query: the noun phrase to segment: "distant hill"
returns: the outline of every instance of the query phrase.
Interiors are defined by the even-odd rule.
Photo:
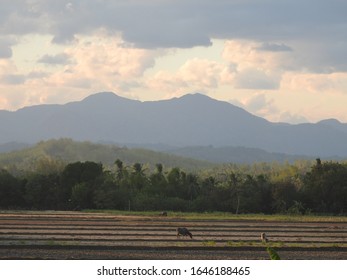
[[[120,97],[112,93],[98,93],[90,96],[79,102],[73,102],[63,105],[43,105],[27,107],[14,112],[0,111],[0,144],[9,142],[34,143],[43,140],[62,138],[71,138],[78,141],[107,142],[154,145],[158,144],[178,147],[195,146],[207,146],[211,145],[217,148],[226,146],[262,149],[266,152],[317,157],[329,157],[334,156],[347,157],[347,125],[334,120],[324,120],[315,124],[309,123],[294,125],[283,123],[273,123],[249,113],[243,109],[226,102],[218,101],[201,94],[189,94],[182,97],[168,100],[148,102],[141,102]]]
[[[24,170],[31,169],[31,165],[35,165],[53,160],[63,163],[67,163],[79,161],[89,161],[100,162],[107,166],[113,166],[115,161],[118,159],[122,160],[126,165],[132,165],[135,163],[149,164],[153,169],[157,163],[161,163],[166,168],[179,167],[186,170],[197,170],[211,167],[214,165],[206,161],[190,159],[179,156],[137,148],[129,148],[112,145],[97,144],[89,142],[79,142],[68,139],[55,140],[43,141],[31,147],[7,153],[0,153],[0,169],[15,166],[19,169]]]
[[[223,147],[201,146],[191,146],[189,147],[179,148],[166,151],[168,153],[176,155],[202,160],[208,161],[216,163],[226,163],[247,164],[251,164],[255,162],[281,162],[279,163],[288,162],[293,162],[300,159],[301,160],[305,159],[308,160],[314,159],[311,157],[299,155],[290,155],[278,153],[273,153],[267,152],[261,149],[240,147]]]

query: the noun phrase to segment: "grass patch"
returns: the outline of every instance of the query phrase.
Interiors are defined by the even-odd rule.
[[[265,248],[269,247],[278,249],[279,248],[346,248],[347,244],[345,243],[304,243],[286,242],[288,243],[280,242],[273,242],[263,243],[259,242],[237,241],[227,241],[226,246],[231,247],[261,247]]]
[[[258,214],[238,214],[238,215],[226,212],[210,212],[206,213],[188,212],[175,212],[167,211],[169,218],[177,218],[189,220],[201,220],[205,219],[218,220],[244,220],[267,221],[273,221],[296,222],[347,222],[347,216],[326,216],[304,215],[282,215],[276,214],[272,215]],[[81,212],[90,213],[96,213],[113,215],[136,216],[159,216],[161,211],[131,211],[109,210],[84,210]]]
[[[280,260],[280,257],[275,249],[271,247],[267,247],[267,249],[266,249],[268,253],[271,260]]]
[[[204,241],[203,244],[204,246],[208,246],[211,247],[216,246],[216,242],[214,241]]]
[[[271,215],[259,214],[235,214],[227,212],[183,212],[167,211],[168,216],[162,218],[174,218],[186,220],[202,220],[206,219],[211,220],[239,220],[260,221],[264,221],[303,222],[347,222],[347,216],[309,215],[293,215],[275,214]],[[132,211],[110,210],[103,210],[88,209],[78,212],[72,212],[78,214],[78,213],[91,214],[89,213],[104,215],[135,216],[144,217],[158,217],[162,211]],[[10,211],[8,210],[1,210],[0,214],[58,214],[70,213],[69,212],[59,211],[43,211],[15,210]]]
[[[47,242],[46,240],[46,245],[52,246],[57,245],[56,241],[52,240],[48,240]]]

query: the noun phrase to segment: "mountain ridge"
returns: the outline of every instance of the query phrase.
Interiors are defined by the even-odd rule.
[[[239,147],[258,148],[273,153],[282,153],[292,155],[302,154],[308,156],[332,156],[347,157],[347,125],[336,120],[329,119],[314,123],[306,123],[294,125],[286,123],[275,123],[254,115],[241,108],[224,101],[219,101],[202,94],[188,94],[181,97],[158,101],[140,101],[128,99],[109,92],[103,92],[90,95],[82,100],[59,105],[51,104],[26,107],[13,112],[0,110],[0,128],[2,132],[0,136],[0,144],[11,142],[35,143],[42,140],[48,140],[54,138],[69,138],[79,141],[90,141],[94,142],[107,141],[118,143],[132,143],[136,144],[147,143],[153,144],[158,143],[179,147],[212,145],[216,147],[230,146]]]
[[[115,161],[119,159],[129,166],[137,162],[149,165],[154,168],[157,163],[161,163],[167,168],[179,167],[188,170],[197,170],[214,167],[213,163],[207,161],[179,156],[158,151],[153,151],[140,148],[132,148],[111,144],[103,144],[86,141],[80,142],[65,138],[60,139],[53,139],[46,141],[40,141],[34,145],[28,146],[18,143],[12,143],[13,145],[18,144],[18,149],[10,152],[2,152],[0,144],[0,168],[20,170],[27,170],[36,166],[50,165],[50,162],[61,163],[65,164],[78,161],[89,161],[100,162],[109,167],[113,166]]]

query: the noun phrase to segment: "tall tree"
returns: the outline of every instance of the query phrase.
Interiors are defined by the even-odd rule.
[[[311,171],[307,173],[304,179],[304,185],[303,194],[306,202],[310,208],[317,212],[324,213],[329,213],[342,214],[346,212],[347,190],[347,165],[333,162],[324,162],[324,163],[317,161],[316,165],[312,167]]]
[[[24,191],[22,182],[10,174],[8,171],[4,170],[0,170],[0,209],[7,209],[11,208],[24,207],[25,205],[24,195]]]

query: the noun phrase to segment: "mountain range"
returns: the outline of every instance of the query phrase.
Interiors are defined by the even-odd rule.
[[[126,144],[144,147],[149,146],[157,147],[162,146],[161,150],[175,150],[190,146],[211,147],[218,149],[222,147],[242,147],[262,150],[270,153],[307,156],[312,157],[347,157],[347,125],[334,119],[323,120],[317,123],[290,124],[286,123],[275,123],[254,115],[241,108],[224,101],[219,101],[201,94],[188,94],[179,98],[175,98],[168,100],[143,102],[124,98],[109,92],[105,92],[92,95],[80,101],[72,102],[62,105],[38,105],[23,108],[13,112],[0,110],[0,144],[13,142],[26,143],[34,143],[44,140],[62,138],[69,138],[79,141],[87,141]]]

